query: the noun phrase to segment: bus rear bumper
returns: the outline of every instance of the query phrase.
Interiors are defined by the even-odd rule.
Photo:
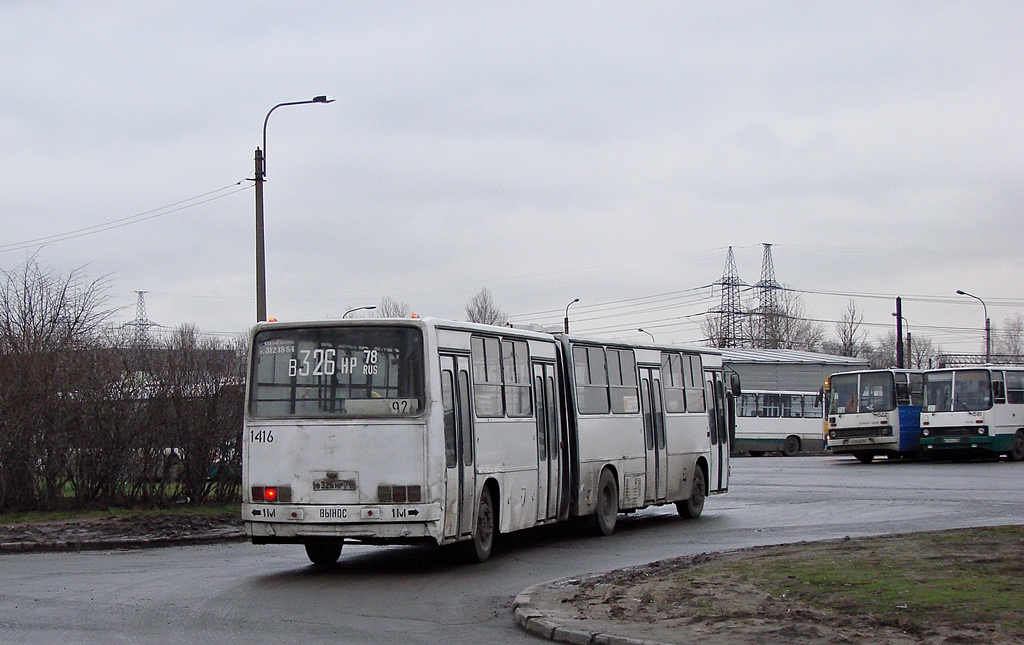
[[[281,544],[344,539],[375,544],[416,544],[440,542],[441,520],[439,504],[357,506],[310,506],[255,504],[242,504],[242,512],[246,533],[254,544]]]
[[[840,454],[852,452],[868,450],[898,450],[899,446],[898,441],[891,436],[882,436],[880,437],[864,437],[840,439],[828,439],[828,447],[833,453]]]

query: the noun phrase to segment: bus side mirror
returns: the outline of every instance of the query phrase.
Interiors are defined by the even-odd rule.
[[[739,397],[741,394],[741,387],[739,374],[734,372],[730,372],[729,377],[730,389],[734,397]]]

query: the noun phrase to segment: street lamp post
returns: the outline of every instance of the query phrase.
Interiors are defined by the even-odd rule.
[[[568,311],[570,306],[575,303],[579,302],[580,298],[575,298],[574,300],[567,304],[565,309],[564,326],[564,333],[569,335],[569,322]]]
[[[650,332],[642,328],[638,328],[637,331],[648,335],[651,339],[652,343],[656,342],[655,341],[655,336]]]
[[[897,317],[897,320],[902,322],[907,328],[906,337],[906,347],[905,351],[906,359],[906,367],[913,369],[912,344],[911,333],[909,327],[909,323],[906,318],[899,314],[894,312],[892,316]],[[904,367],[904,361],[898,360],[898,365],[896,366],[900,368]],[[897,341],[901,343],[903,341],[899,340]]]
[[[363,306],[354,308],[347,311],[343,314],[342,318],[347,318],[349,314],[357,311],[366,310],[374,310],[377,308],[375,304],[372,306]]]
[[[267,320],[264,221],[263,183],[266,177],[266,134],[267,126],[271,113],[279,107],[316,103],[329,103],[334,101],[327,96],[315,96],[312,100],[280,103],[274,106],[266,115],[263,127],[263,149],[257,148],[255,152],[255,184],[256,234],[256,287],[257,321],[262,322]]]
[[[986,363],[990,362],[991,354],[991,329],[990,320],[987,311],[987,307],[984,301],[979,297],[961,290],[955,291],[959,295],[967,296],[975,299],[982,303],[985,317],[985,336],[986,358]]]

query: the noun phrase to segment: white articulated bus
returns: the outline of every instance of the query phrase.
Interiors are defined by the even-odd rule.
[[[747,451],[752,456],[763,456],[766,452],[779,451],[785,456],[793,456],[802,451],[819,451],[824,450],[822,394],[813,392],[781,391],[745,391],[738,397],[735,441],[733,445],[734,451]]]
[[[1024,368],[986,365],[948,369],[927,370],[924,374],[924,405],[921,415],[921,446],[926,456],[970,452],[982,454],[1001,454],[1013,461],[1024,461]]]
[[[827,406],[827,442],[829,450],[836,454],[851,454],[863,463],[869,463],[877,456],[884,455],[895,458],[917,457],[920,453],[919,437],[922,400],[923,376],[921,370],[895,369],[879,369],[836,373],[827,378],[824,389]]]
[[[253,332],[244,434],[242,515],[253,544],[300,543],[317,565],[335,562],[345,541],[373,544],[445,544],[463,541],[472,560],[487,560],[496,534],[589,515],[602,534],[613,531],[618,513],[673,502],[682,516],[698,517],[706,496],[728,488],[730,427],[729,401],[739,382],[725,384],[720,356],[712,350],[646,346],[602,342],[485,325],[414,318],[296,323],[260,323]]]

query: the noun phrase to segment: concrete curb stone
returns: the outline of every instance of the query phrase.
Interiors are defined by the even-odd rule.
[[[220,531],[202,534],[174,537],[140,538],[110,538],[75,541],[53,540],[8,542],[0,543],[0,553],[52,552],[67,551],[135,549],[209,544],[242,541],[248,538],[242,529],[227,531]]]
[[[638,639],[623,635],[583,629],[576,625],[571,626],[559,619],[558,607],[545,602],[544,598],[553,595],[547,592],[563,587],[568,583],[579,580],[577,578],[566,578],[538,584],[530,587],[517,595],[514,601],[514,610],[517,625],[529,634],[555,642],[573,645],[664,645],[656,641]]]

